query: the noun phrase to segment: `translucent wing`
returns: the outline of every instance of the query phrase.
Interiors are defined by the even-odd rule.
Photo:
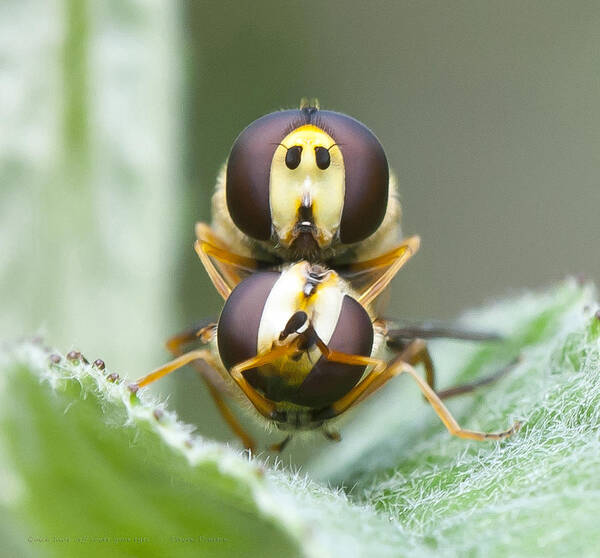
[[[258,270],[276,266],[276,263],[267,262],[233,253],[225,242],[217,236],[206,223],[196,223],[196,230],[197,239],[194,246],[213,284],[223,299],[227,299],[233,288],[245,278]]]
[[[246,277],[259,270],[277,268],[279,264],[244,256],[231,252],[230,247],[214,233],[210,227],[204,223],[197,223],[195,249],[216,289],[223,298],[227,299],[234,287]],[[419,249],[420,240],[417,235],[405,240],[394,249],[376,258],[335,267],[340,276],[349,282],[359,296],[358,301],[364,305],[370,304],[388,285],[399,270]]]
[[[389,284],[396,274],[413,255],[418,251],[420,244],[420,239],[417,235],[406,239],[390,251],[378,257],[360,262],[351,263],[335,268],[339,275],[350,283],[359,296],[358,301],[364,305],[370,304]]]
[[[430,339],[443,338],[470,341],[501,341],[505,338],[497,332],[491,331],[469,329],[464,327],[435,321],[417,323],[386,319],[381,319],[387,332],[387,341],[390,346],[400,346],[406,342],[417,338],[424,339]]]

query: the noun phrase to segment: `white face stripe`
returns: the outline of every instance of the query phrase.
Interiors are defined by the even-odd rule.
[[[331,338],[337,325],[342,308],[343,301],[345,294],[337,284],[328,283],[320,286],[315,294],[312,298],[312,312],[308,315],[316,332],[325,344],[329,344]]]
[[[257,347],[259,353],[270,349],[273,343],[278,340],[280,334],[293,314],[300,310],[305,311],[319,337],[327,344],[331,339],[339,318],[345,294],[338,281],[325,283],[319,286],[315,294],[308,298],[303,294],[308,266],[307,262],[300,262],[283,271],[280,277],[275,283],[266,301],[261,318],[258,334]],[[306,329],[308,322],[301,329]]]
[[[304,324],[297,329],[297,333],[303,333],[308,330],[309,324],[309,320],[307,320],[303,323]]]
[[[259,355],[271,348],[272,344],[278,339],[281,332],[285,327],[288,321],[298,308],[304,282],[304,279],[301,273],[294,273],[292,269],[284,271],[274,285],[267,298],[261,317],[258,334],[257,347]]]

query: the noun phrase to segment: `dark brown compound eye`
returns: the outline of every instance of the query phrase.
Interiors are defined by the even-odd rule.
[[[217,340],[219,352],[223,363],[228,370],[235,365],[257,355],[258,333],[266,300],[280,274],[275,272],[259,272],[250,276],[237,285],[228,298],[221,313],[217,328]]]
[[[315,147],[315,155],[317,167],[322,170],[327,169],[330,165],[331,159],[330,155],[329,150],[323,147]]]
[[[299,119],[301,114],[300,110],[287,110],[266,115],[253,122],[241,132],[234,143],[227,162],[226,179],[226,200],[229,213],[236,226],[245,234],[257,240],[268,240],[271,235],[271,219],[269,198],[270,168],[275,151],[285,136],[293,129],[302,123]]]
[[[297,404],[319,409],[331,404],[345,395],[357,384],[364,372],[365,366],[346,364],[328,361],[322,356],[317,362],[294,395],[292,402]],[[371,356],[374,334],[371,320],[365,309],[354,299],[347,295],[343,299],[342,307],[337,324],[328,345],[330,349],[353,355]]]
[[[344,162],[345,182],[344,204],[340,226],[340,239],[342,243],[349,244],[361,241],[373,234],[381,226],[388,204],[389,170],[386,155],[377,137],[362,123],[346,115],[329,111],[318,111],[313,118],[315,125],[323,128],[332,138],[341,150]]]
[[[296,169],[299,165],[301,161],[301,157],[302,147],[300,146],[291,146],[287,151],[285,159],[285,163],[287,167],[291,170]]]

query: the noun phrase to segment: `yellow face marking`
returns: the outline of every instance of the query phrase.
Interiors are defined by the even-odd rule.
[[[329,245],[340,225],[345,193],[345,174],[343,157],[340,149],[326,132],[313,125],[305,125],[295,130],[283,139],[276,150],[271,164],[269,193],[272,222],[282,244],[288,248],[296,237],[294,228],[299,218],[299,211],[303,201],[311,206],[314,224],[316,228],[316,240],[320,248]],[[289,147],[302,147],[300,163],[296,168],[290,169],[286,164],[286,157]],[[325,148],[329,151],[330,163],[326,169],[320,169],[317,165],[315,147]]]

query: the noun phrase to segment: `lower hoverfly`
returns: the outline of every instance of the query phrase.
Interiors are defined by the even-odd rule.
[[[319,430],[329,439],[338,440],[341,436],[330,427],[336,418],[355,406],[398,374],[407,373],[413,378],[448,430],[459,437],[480,440],[504,438],[517,431],[519,424],[498,433],[486,433],[462,429],[441,401],[444,396],[471,390],[473,384],[438,394],[434,388],[434,370],[424,339],[415,338],[415,329],[393,330],[389,322],[376,316],[372,307],[373,301],[387,286],[397,271],[419,248],[419,237],[410,237],[391,254],[355,265],[348,273],[369,275],[351,285],[339,271],[305,261],[285,265],[277,270],[258,270],[242,279],[232,276],[234,267],[229,260],[224,274],[212,266],[211,277],[226,302],[217,323],[191,330],[172,339],[168,345],[175,354],[189,341],[199,338],[206,347],[185,353],[137,381],[135,387],[142,387],[191,362],[202,361],[224,380],[229,392],[250,403],[255,416],[287,433],[282,441],[272,446],[273,450],[282,450],[296,431]],[[248,449],[255,444],[226,406],[217,383],[203,374],[224,417]],[[198,240],[196,248],[208,270],[213,263]],[[422,378],[412,366],[425,364],[426,378]],[[389,349],[397,353],[390,360],[386,356]],[[243,259],[237,263],[244,269]]]

